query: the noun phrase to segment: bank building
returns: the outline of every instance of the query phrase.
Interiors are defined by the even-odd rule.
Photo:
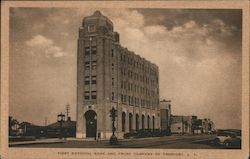
[[[102,139],[109,139],[112,134],[112,121],[110,115],[110,110],[114,107],[117,111],[117,116],[115,122],[116,131],[115,134],[118,138],[122,139],[124,133],[141,129],[160,129],[159,85],[159,75],[158,66],[143,58],[131,51],[121,46],[118,33],[114,31],[112,21],[97,11],[90,16],[85,17],[79,30],[77,57],[77,123],[76,138],[93,138],[98,136]]]

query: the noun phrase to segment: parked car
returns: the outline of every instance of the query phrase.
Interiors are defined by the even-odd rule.
[[[234,131],[222,130],[218,130],[217,135],[214,141],[215,144],[219,146],[223,146],[227,148],[240,148],[241,146],[241,133],[237,133]]]

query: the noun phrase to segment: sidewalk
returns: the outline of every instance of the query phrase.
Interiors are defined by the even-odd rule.
[[[109,139],[105,139],[99,140],[97,143],[97,140],[94,140],[94,138],[81,139],[75,138],[70,137],[72,138],[61,139],[55,138],[42,139],[38,139],[33,141],[23,141],[13,142],[9,142],[9,146],[11,147],[12,146],[24,145],[37,144],[50,144],[59,143],[74,142],[74,141],[78,142],[82,142],[88,144],[105,144],[109,143]],[[148,138],[140,138],[122,139],[118,139],[118,142],[122,143],[124,142],[135,141],[146,140],[150,140],[160,138],[158,137],[153,137],[155,138],[150,137]]]
[[[21,145],[34,144],[43,144],[58,143],[63,143],[66,141],[63,139],[58,139],[52,138],[54,139],[39,139],[32,141],[25,141],[13,142],[9,142],[9,146]]]

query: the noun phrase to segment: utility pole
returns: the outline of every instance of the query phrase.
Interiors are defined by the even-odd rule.
[[[114,107],[112,107],[112,109],[110,111],[110,116],[112,120],[112,135],[110,139],[110,145],[114,145],[118,144],[117,137],[115,135],[116,128],[115,127],[115,119],[117,116],[117,109],[116,111]]]
[[[60,126],[60,133],[59,137],[60,139],[64,137],[65,137],[64,134],[62,126],[62,122],[63,123],[65,119],[65,115],[61,112],[61,113],[57,115],[57,122],[59,122]]]
[[[70,105],[68,103],[66,106],[66,120],[69,120],[69,115],[70,111],[69,113],[70,109]]]

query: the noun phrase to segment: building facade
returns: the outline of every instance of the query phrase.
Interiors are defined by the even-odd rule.
[[[174,115],[172,116],[171,117],[171,133],[176,134],[191,134],[192,132],[192,124],[194,116],[182,116]]]
[[[161,125],[161,129],[164,130],[169,130],[170,128],[171,122],[170,124],[171,110],[171,101],[169,100],[165,100],[165,99],[161,101],[160,102],[160,113]]]
[[[79,30],[77,58],[77,124],[76,137],[79,138],[99,137],[103,139],[108,139],[112,134],[112,123],[110,115],[110,110],[114,107],[117,111],[117,115],[115,123],[117,137],[122,139],[124,133],[141,129],[160,129],[159,86],[159,75],[158,66],[152,63],[121,46],[119,40],[119,34],[113,31],[113,24],[108,18],[104,16],[97,10],[93,15],[84,18],[81,26]]]
[[[211,133],[216,131],[214,122],[210,119],[204,118],[206,119],[202,119],[202,123],[203,133]]]
[[[198,117],[196,116],[184,116],[172,115],[170,121],[171,119],[171,131],[174,135],[174,133],[181,134],[195,134],[208,133],[212,133],[216,131],[215,126],[215,125],[212,120],[208,119],[198,119]]]

